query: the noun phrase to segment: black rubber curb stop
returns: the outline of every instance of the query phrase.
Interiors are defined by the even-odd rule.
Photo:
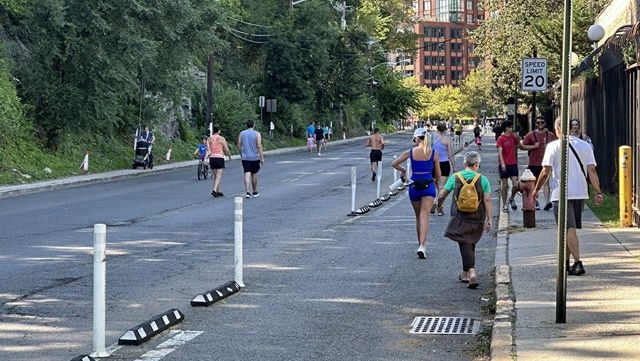
[[[120,338],[118,342],[119,345],[138,345],[174,325],[178,324],[184,320],[184,316],[178,309],[170,309],[170,310],[156,316],[155,316],[150,320],[142,323],[129,330],[122,336]]]
[[[77,357],[76,357],[71,360],[72,361],[95,361],[95,359],[88,355],[82,355]]]
[[[228,297],[235,293],[239,292],[241,288],[237,282],[233,281],[230,281],[215,289],[202,294],[197,295],[191,302],[192,307],[207,307],[214,303],[215,303]]]

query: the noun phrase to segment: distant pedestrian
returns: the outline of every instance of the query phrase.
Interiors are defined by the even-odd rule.
[[[209,158],[210,167],[213,174],[213,189],[211,193],[212,197],[223,197],[224,195],[220,190],[222,177],[225,166],[224,156],[226,155],[231,161],[231,156],[226,139],[220,135],[220,126],[214,125],[212,129],[213,132],[207,140],[207,151]]]
[[[409,189],[409,197],[416,219],[416,229],[418,244],[417,254],[420,259],[426,258],[426,243],[429,226],[430,210],[436,196],[436,186],[434,183],[434,176],[439,178],[440,174],[439,160],[438,156],[432,148],[430,138],[424,132],[421,134],[417,134],[417,146],[413,146],[408,150],[404,152],[392,162],[392,167],[401,172],[401,177],[405,177],[406,169],[400,165],[408,159],[411,163],[412,172],[411,177],[412,182]]]
[[[456,121],[456,122],[453,126],[453,130],[456,137],[456,141],[459,142],[461,141],[461,136],[463,128],[463,127],[460,122],[461,121]]]
[[[140,140],[145,141],[147,144],[149,159],[149,163],[151,168],[153,165],[153,156],[152,147],[155,142],[156,139],[154,133],[150,130],[149,126],[145,125],[144,130],[141,134],[140,136]]]
[[[502,134],[504,129],[501,121],[496,121],[494,128],[493,126],[493,131],[495,134],[495,140],[497,141]]]
[[[481,150],[481,146],[482,130],[477,122],[473,130],[475,142],[477,150]]]
[[[504,121],[502,124],[504,133],[498,139],[496,145],[498,149],[498,168],[501,181],[501,194],[503,207],[503,211],[507,212],[509,204],[512,210],[518,210],[513,197],[517,192],[517,186],[519,173],[518,166],[517,149],[522,147],[519,137],[513,132],[513,123],[510,121]],[[508,182],[511,179],[512,187],[507,206]]]
[[[433,142],[433,148],[438,156],[439,161],[440,177],[433,177],[436,179],[438,192],[441,192],[448,178],[452,172],[455,172],[455,165],[452,141],[446,134],[446,124],[443,122],[438,122],[436,126],[437,133]],[[433,207],[430,211],[433,215],[436,211],[436,207],[439,216],[443,216],[444,212],[442,207],[437,208],[435,202]]]
[[[312,134],[308,134],[307,143],[308,152],[311,153],[313,149],[314,145],[314,138]]]
[[[593,147],[593,145],[590,137],[583,133],[581,127],[580,120],[576,119],[571,119],[570,121],[570,125],[569,134],[574,136],[588,143]]]
[[[567,247],[566,258],[566,268],[569,275],[582,275],[586,273],[580,257],[579,241],[576,229],[582,229],[582,214],[585,200],[589,199],[588,186],[590,182],[595,191],[595,204],[600,205],[603,201],[603,194],[600,189],[599,179],[596,170],[596,163],[593,150],[590,144],[570,134],[568,138],[567,163],[567,191],[566,196],[567,200],[566,215],[566,243]],[[547,144],[542,162],[543,168],[537,182],[533,197],[536,197],[549,177],[553,177],[551,199],[553,204],[554,214],[557,223],[558,217],[559,190],[560,180],[561,143],[559,139]],[[555,122],[555,133],[558,138],[562,137],[561,125],[562,120],[559,116]],[[571,255],[574,261],[573,265],[569,266]]]
[[[463,270],[458,276],[459,281],[467,283],[467,287],[473,289],[478,287],[478,283],[475,265],[475,246],[482,236],[483,230],[488,232],[492,226],[492,203],[490,181],[478,172],[481,161],[480,154],[474,151],[470,151],[464,155],[464,161],[465,169],[450,176],[442,192],[438,195],[438,205],[441,206],[450,192],[454,194],[451,204],[451,217],[445,233],[446,237],[458,243],[462,260]],[[473,201],[475,195],[475,209],[460,210],[458,205],[463,199],[461,192],[465,184],[473,185],[476,194],[467,195],[466,201]],[[464,205],[469,206],[468,202]]]
[[[321,152],[323,144],[324,136],[324,132],[323,130],[320,126],[319,122],[316,122],[314,133],[315,138],[317,147],[318,155],[319,156],[321,156]]]
[[[238,148],[240,151],[244,174],[245,198],[256,198],[260,196],[258,189],[258,181],[257,174],[264,163],[264,156],[260,133],[254,130],[254,122],[250,120],[246,122],[247,128],[240,133],[238,140]]]
[[[556,134],[546,129],[546,121],[544,117],[538,116],[536,119],[536,128],[527,134],[522,141],[522,145],[525,150],[528,150],[528,168],[537,179],[539,177],[542,170],[542,161],[547,144],[557,139]],[[550,190],[549,185],[547,182],[543,187],[546,203],[543,210],[549,210],[553,207],[550,198]],[[535,207],[536,211],[540,209],[540,204],[536,199]]]
[[[314,122],[311,122],[309,126],[307,128],[307,134],[313,136],[314,136],[315,132],[315,129]]]
[[[368,137],[367,141],[366,146],[371,148],[370,155],[370,167],[372,174],[371,180],[374,181],[376,180],[378,166],[378,162],[382,162],[382,151],[385,145],[383,137],[379,133],[379,129],[376,127],[373,134]]]

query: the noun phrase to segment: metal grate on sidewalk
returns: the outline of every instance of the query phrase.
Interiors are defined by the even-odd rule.
[[[472,335],[478,332],[482,321],[473,318],[457,317],[416,317],[412,323],[410,333],[415,334],[437,334],[460,335]]]

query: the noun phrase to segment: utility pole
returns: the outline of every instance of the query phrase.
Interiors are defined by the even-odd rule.
[[[213,121],[212,117],[213,89],[213,78],[212,69],[213,57],[213,53],[208,54],[207,69],[207,97],[206,116],[205,118],[208,126],[211,127]]]
[[[533,91],[535,92],[532,92],[532,116],[530,124],[529,123],[530,129],[528,130],[534,130],[536,129],[535,125],[536,119],[536,105],[537,107],[536,100],[537,92]],[[533,54],[533,58],[537,58],[537,49],[534,48]]]

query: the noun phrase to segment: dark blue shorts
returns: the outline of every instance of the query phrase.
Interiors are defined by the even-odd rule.
[[[519,175],[518,167],[517,163],[512,165],[506,165],[506,171],[503,171],[502,167],[498,166],[500,177],[500,179],[507,179],[513,177],[518,177]]]
[[[426,189],[419,189],[421,190],[416,189],[412,186],[409,187],[409,197],[410,201],[415,202],[420,202],[423,197],[431,197],[435,198],[436,196],[436,188],[435,183],[431,183]]]

